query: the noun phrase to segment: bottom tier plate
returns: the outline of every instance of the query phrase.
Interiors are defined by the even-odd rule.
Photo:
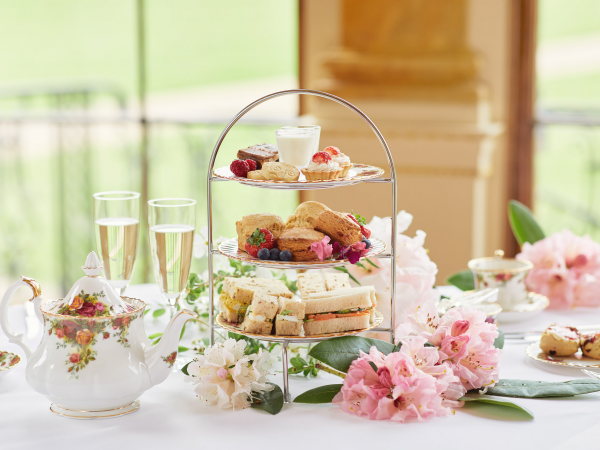
[[[286,341],[290,343],[316,342],[335,337],[354,335],[363,332],[368,331],[380,325],[383,321],[384,317],[379,311],[375,311],[375,317],[373,323],[371,323],[369,327],[362,329],[336,333],[332,333],[320,335],[302,336],[288,336],[262,335],[244,332],[240,328],[240,324],[236,323],[231,323],[224,320],[221,313],[217,316],[216,321],[219,326],[228,331],[250,337],[262,340],[274,342],[282,342]]]

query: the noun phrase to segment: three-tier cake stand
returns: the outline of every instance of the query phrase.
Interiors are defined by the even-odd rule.
[[[381,133],[372,121],[360,110],[346,100],[325,92],[302,89],[294,89],[272,93],[255,101],[239,112],[224,129],[214,147],[208,168],[207,189],[208,245],[209,301],[210,345],[214,343],[215,327],[232,330],[219,316],[215,321],[214,311],[213,260],[215,254],[222,254],[229,257],[235,257],[232,253],[232,244],[238,240],[221,244],[218,249],[213,247],[212,198],[212,183],[229,180],[256,187],[271,189],[287,189],[300,190],[327,189],[366,182],[371,183],[389,183],[392,189],[392,225],[391,248],[385,250],[385,244],[379,241],[379,251],[368,253],[367,257],[391,259],[391,310],[389,327],[379,327],[384,318],[379,314],[376,318],[374,325],[367,329],[372,331],[389,332],[392,344],[394,340],[394,328],[396,285],[395,245],[397,224],[396,209],[396,177],[394,164],[390,150]],[[390,178],[359,177],[354,179],[342,180],[338,184],[327,181],[298,183],[266,183],[245,179],[232,179],[220,176],[215,173],[214,166],[217,154],[226,136],[233,126],[247,113],[258,105],[275,98],[295,94],[321,97],[335,102],[351,110],[363,119],[372,130],[385,151],[390,171]],[[235,332],[242,335],[267,341],[281,343],[283,368],[284,400],[288,404],[291,400],[288,377],[288,347],[290,343],[305,343],[322,341],[333,337],[358,334],[367,330],[361,330],[318,336],[258,336],[235,329]],[[289,262],[252,259],[249,263],[259,266],[281,269],[319,269],[347,265],[348,261],[339,261]]]

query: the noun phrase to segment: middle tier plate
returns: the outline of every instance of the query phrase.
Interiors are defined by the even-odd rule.
[[[226,257],[246,262],[251,264],[278,269],[326,268],[346,265],[351,263],[346,259],[339,260],[311,261],[301,261],[297,262],[293,261],[263,260],[253,257],[244,251],[239,250],[237,237],[231,239],[218,245],[218,251]],[[386,248],[385,242],[375,238],[370,238],[371,246],[368,253],[360,259],[373,257],[382,253]]]

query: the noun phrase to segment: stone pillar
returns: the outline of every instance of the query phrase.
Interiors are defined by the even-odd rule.
[[[326,91],[344,98],[365,112],[381,130],[393,154],[398,178],[398,210],[404,209],[415,216],[413,229],[422,229],[428,233],[426,245],[440,270],[439,283],[452,272],[463,269],[470,258],[490,254],[497,239],[490,236],[489,182],[497,161],[493,155],[504,124],[493,119],[489,85],[480,77],[485,59],[470,46],[473,15],[468,0],[303,0],[301,11],[301,87]],[[321,147],[334,145],[351,157],[352,161],[386,167],[385,156],[372,131],[358,116],[331,101],[311,97],[302,101],[307,120],[321,124]],[[322,201],[334,209],[357,212],[366,217],[390,215],[391,193],[389,186],[364,183],[353,187],[303,193],[301,198]]]

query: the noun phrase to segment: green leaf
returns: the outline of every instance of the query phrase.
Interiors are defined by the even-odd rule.
[[[161,332],[157,333],[155,333],[150,336],[149,337],[150,340],[152,340],[163,335],[163,333]]]
[[[402,341],[399,341],[395,346],[393,352],[396,352],[400,351],[400,350],[402,346]]]
[[[346,373],[352,362],[359,357],[361,349],[365,354],[369,352],[371,347],[374,346],[384,354],[388,354],[394,351],[395,346],[389,342],[357,336],[345,336],[334,338],[321,342],[310,350],[309,355],[335,369]]]
[[[252,391],[253,400],[252,400],[251,407],[261,409],[273,415],[275,415],[279,413],[283,407],[284,402],[282,389],[277,385],[269,382],[267,382],[274,387],[271,391],[259,392]]]
[[[153,312],[153,317],[157,318],[158,317],[162,316],[166,311],[163,307],[162,309],[158,309]]]
[[[502,330],[498,330],[499,335],[498,336],[495,340],[493,345],[494,345],[495,348],[502,349],[504,346],[504,334]]]
[[[448,277],[445,281],[452,285],[453,285],[464,291],[473,290],[475,289],[474,279],[472,271],[468,269],[456,273]]]
[[[378,369],[374,362],[371,362],[370,360],[369,364],[376,374],[378,371]]]
[[[498,381],[495,386],[488,388],[487,394],[506,397],[525,398],[564,397],[590,393],[600,391],[600,380],[584,379],[580,379],[563,382],[552,382],[514,379],[506,379]]]
[[[150,312],[152,310],[150,309],[146,309],[143,314],[144,316]]]
[[[194,361],[191,361],[189,362],[183,366],[181,370],[184,374],[189,376],[189,374],[187,370],[188,366]]]
[[[368,258],[364,259],[371,265],[374,267],[379,269],[380,267],[378,266]]]
[[[515,200],[510,200],[508,207],[508,212],[509,220],[514,236],[521,247],[526,242],[532,244],[545,238],[545,234],[537,222],[530,209],[521,203]]]
[[[294,403],[304,403],[313,404],[326,403],[330,403],[335,396],[342,388],[343,384],[333,384],[329,385],[321,386],[320,387],[309,390],[301,394],[294,399]]]
[[[468,395],[470,396],[465,396],[459,399],[460,401],[464,401],[466,406],[471,402],[478,402],[496,405],[504,408],[507,407],[515,409],[520,411],[528,416],[532,419],[534,418],[533,413],[528,409],[511,401],[504,399],[500,397],[495,397],[488,395]]]
[[[182,346],[178,346],[178,353],[180,353],[185,352],[189,350],[189,348]]]
[[[179,340],[181,340],[181,339],[183,336],[185,332],[186,326],[186,324],[183,325],[185,326],[183,326],[181,331]]]

